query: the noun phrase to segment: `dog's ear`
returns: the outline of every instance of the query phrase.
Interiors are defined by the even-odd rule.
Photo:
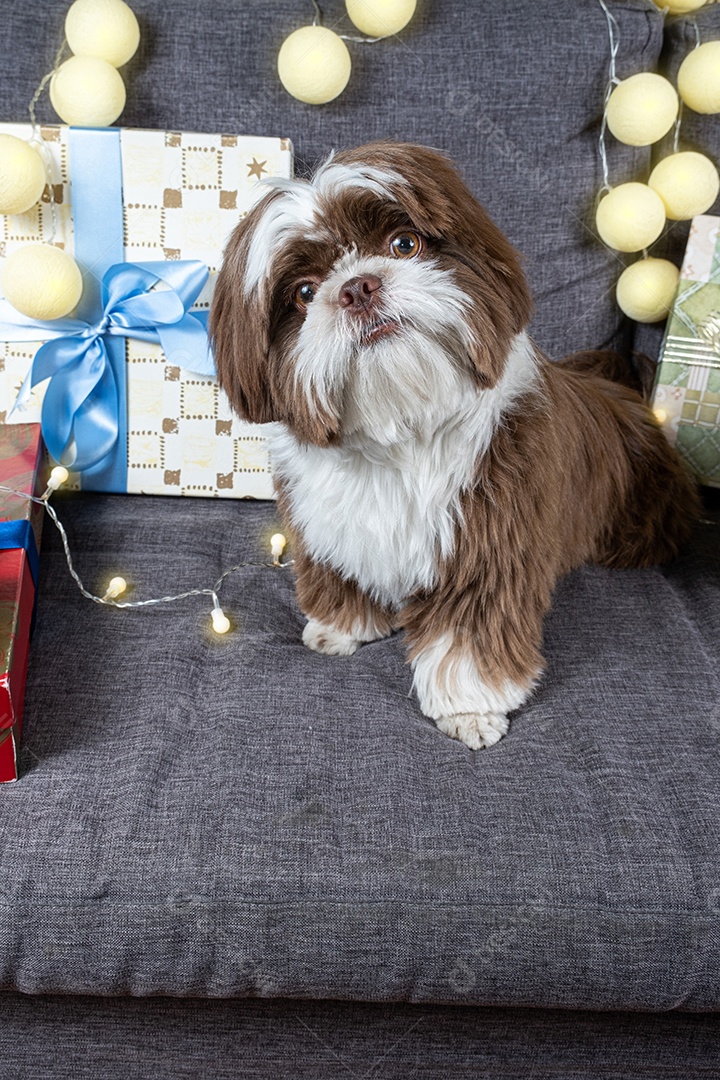
[[[472,335],[468,358],[471,369],[482,386],[491,388],[499,379],[515,335],[527,328],[533,308],[529,287],[521,266],[520,256],[467,187],[452,164],[444,154],[419,145],[379,142],[338,154],[336,160],[346,164],[367,162],[400,178],[400,182],[390,182],[393,197],[400,203],[419,231],[437,242],[438,259],[451,270],[457,283],[472,302],[466,318]]]
[[[282,326],[273,292],[273,275],[277,268],[272,265],[267,230],[256,235],[256,229],[263,229],[263,216],[282,195],[282,191],[273,189],[261,199],[234,231],[225,250],[212,301],[208,327],[219,382],[234,410],[244,419],[257,424],[283,422],[303,441],[326,447],[338,439],[340,426],[339,416],[316,400],[309,401],[297,391],[292,353],[292,328]]]
[[[531,293],[517,252],[470,192],[465,189],[465,198],[457,197],[457,216],[444,248],[454,263],[454,275],[458,284],[472,302],[466,318],[473,338],[468,350],[468,357],[472,370],[480,385],[487,389],[493,387],[502,375],[507,357],[516,336],[527,329],[533,310]]]
[[[437,238],[441,256],[449,260],[456,282],[472,302],[466,317],[473,337],[467,352],[472,372],[482,387],[491,389],[501,377],[514,337],[528,327],[533,308],[531,295],[518,253],[465,184],[451,163],[441,154],[419,146],[416,157],[422,180],[411,185],[416,204],[415,213],[422,219],[427,234]]]
[[[236,227],[227,245],[216,284],[210,311],[208,327],[219,382],[234,409],[242,418],[254,423],[267,423],[275,419],[268,375],[269,334],[268,315],[257,289],[248,295],[245,286],[245,268],[250,234],[254,226],[250,216]]]

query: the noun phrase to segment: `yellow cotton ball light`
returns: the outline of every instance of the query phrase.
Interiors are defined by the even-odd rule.
[[[614,136],[623,143],[634,146],[650,145],[664,136],[671,128],[677,117],[679,106],[678,96],[672,84],[665,78],[656,74],[643,72],[630,77],[617,85],[611,94],[606,107],[607,125]]]
[[[662,231],[665,221],[664,205],[659,195],[645,184],[631,182],[617,186],[603,197],[597,209],[596,226],[601,239],[610,247],[623,252],[640,251],[654,242]]]
[[[351,60],[349,52],[343,40],[334,32],[321,26],[306,26],[295,31],[286,38],[281,47],[278,57],[278,72],[280,80],[286,91],[299,100],[309,104],[324,104],[334,99],[346,88],[351,72]]]
[[[17,214],[24,213],[38,202],[45,187],[46,175],[44,163],[38,151],[30,144],[12,135],[0,134],[0,214]]]
[[[667,218],[674,220],[685,220],[704,213],[713,205],[720,189],[720,177],[716,168],[712,161],[704,155],[693,151],[686,151],[673,154],[661,160],[652,171],[648,180],[648,186],[658,193],[664,204]]]
[[[654,0],[656,6],[662,9],[667,9],[670,14],[682,14],[697,10],[706,4],[707,0]]]
[[[62,64],[54,74],[50,83],[50,97],[53,108],[66,124],[83,127],[107,127],[115,122],[125,106],[126,95],[124,83],[118,71],[106,61],[95,57],[83,56],[73,56]]]
[[[44,244],[28,244],[18,249],[7,257],[2,267],[1,281],[4,294],[9,303],[23,314],[31,318],[49,320],[63,317],[75,308],[82,294],[82,278],[79,268],[71,256],[59,248]]]
[[[140,38],[140,31],[136,15],[123,0],[75,0],[68,11],[65,22],[65,34],[71,51],[76,55],[100,58],[117,68],[127,63],[137,50]]]
[[[649,257],[640,260],[627,267],[620,276],[617,284],[616,295],[618,305],[625,314],[638,322],[649,323],[660,321],[667,316],[675,296],[679,277],[679,269],[668,260]]]
[[[375,37],[384,37],[397,33],[406,26],[415,12],[417,0],[346,0],[346,7],[349,18],[359,30],[365,34]]]
[[[687,106],[698,113],[711,114],[720,112],[720,41],[709,41],[690,52],[680,66],[677,77],[678,90],[683,101]]]

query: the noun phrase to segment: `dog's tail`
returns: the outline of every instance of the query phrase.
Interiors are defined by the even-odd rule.
[[[625,385],[634,390],[647,402],[650,400],[655,376],[655,365],[650,358],[640,353],[634,353],[632,360],[617,351],[611,350],[582,350],[567,356],[556,362],[561,366],[575,372],[592,375]]]

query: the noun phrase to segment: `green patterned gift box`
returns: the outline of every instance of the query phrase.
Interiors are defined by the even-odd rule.
[[[720,218],[702,214],[693,219],[680,275],[678,289],[668,323],[660,357],[653,397],[653,408],[669,438],[703,484],[720,487],[720,243]]]

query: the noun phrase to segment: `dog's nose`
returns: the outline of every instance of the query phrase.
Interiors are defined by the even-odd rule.
[[[374,275],[369,274],[353,277],[344,283],[340,290],[339,297],[339,302],[342,307],[357,312],[369,310],[374,302],[375,294],[382,286],[382,280]]]

